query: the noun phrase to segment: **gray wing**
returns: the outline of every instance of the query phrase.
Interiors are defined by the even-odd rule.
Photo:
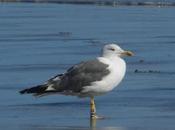
[[[71,91],[76,93],[81,92],[84,86],[90,85],[92,82],[101,80],[102,78],[108,74],[109,74],[108,65],[101,62],[97,59],[89,61],[85,62],[81,62],[81,63],[75,65],[69,69],[67,71],[65,74],[59,75],[49,80],[48,83],[52,84],[52,86],[55,90],[60,92]]]

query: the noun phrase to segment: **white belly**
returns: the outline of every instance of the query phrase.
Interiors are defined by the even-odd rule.
[[[110,64],[108,68],[110,72],[110,74],[106,76],[100,81],[96,81],[94,82],[89,86],[84,87],[83,93],[86,93],[92,96],[92,95],[94,96],[103,94],[108,92],[115,88],[121,81],[123,78],[125,74],[126,69],[126,65],[124,61],[120,58],[116,58],[112,60],[112,62],[108,60],[104,59],[106,58],[101,58],[100,60],[101,62]]]

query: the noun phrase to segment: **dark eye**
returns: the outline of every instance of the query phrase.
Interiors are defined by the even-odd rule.
[[[113,48],[109,48],[109,50],[114,51],[116,50]]]

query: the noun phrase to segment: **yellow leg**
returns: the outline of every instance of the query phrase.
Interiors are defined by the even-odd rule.
[[[90,114],[91,118],[96,118],[96,109],[95,104],[94,97],[91,97],[90,104]]]
[[[90,100],[90,117],[93,122],[90,123],[94,124],[94,121],[96,125],[96,121],[94,120],[99,119],[104,119],[104,117],[98,116],[96,114],[96,109],[95,104],[94,97],[91,97]]]

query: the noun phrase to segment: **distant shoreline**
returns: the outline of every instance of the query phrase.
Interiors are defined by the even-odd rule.
[[[76,4],[93,5],[110,6],[156,6],[160,7],[169,6],[175,6],[175,2],[142,2],[126,1],[122,1],[118,0],[120,1],[114,0],[0,0],[1,3],[6,2],[18,2],[35,3],[50,3],[67,4]]]

